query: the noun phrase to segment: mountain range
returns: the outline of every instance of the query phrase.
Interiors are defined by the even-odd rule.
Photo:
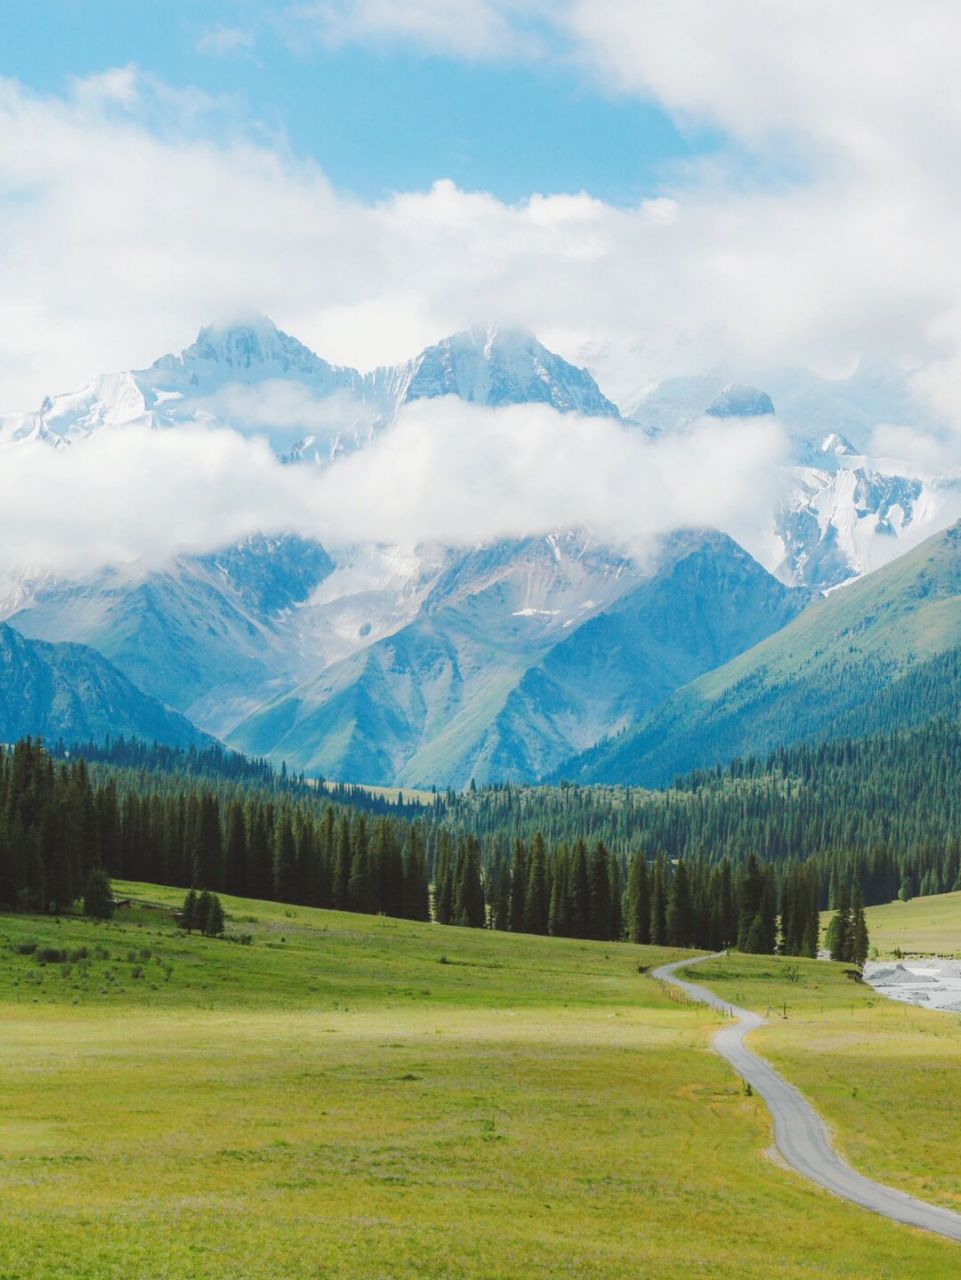
[[[873,572],[961,512],[958,477],[930,475],[864,452],[870,432],[852,409],[832,429],[814,412],[816,433],[807,434],[797,416],[811,385],[795,377],[792,420],[783,424],[771,394],[748,382],[676,378],[620,411],[589,373],[553,354],[523,329],[473,329],[441,341],[405,364],[365,373],[329,363],[261,317],[246,324],[206,327],[181,354],[162,357],[147,369],[98,377],[75,393],[48,396],[35,412],[0,419],[0,448],[80,448],[92,433],[138,424],[160,429],[207,422],[266,436],[277,455],[291,464],[333,466],[342,455],[365,447],[415,399],[451,396],[492,407],[529,402],[616,422],[652,437],[687,431],[697,420],[769,422],[789,440],[779,500],[768,514],[774,555],[768,571],[727,536],[708,530],[685,530],[668,538],[642,565],[581,529],[476,547],[355,545],[323,547],[302,537],[256,535],[209,556],[181,556],[159,572],[138,566],[95,570],[78,582],[16,574],[4,593],[7,621],[31,641],[80,642],[97,651],[146,696],[237,747],[307,770],[355,781],[462,785],[470,778],[531,780],[570,768],[577,777],[663,778],[698,752],[666,746],[656,760],[645,745],[673,717],[666,741],[694,740],[711,674],[749,660],[757,643],[796,645],[809,634],[805,618],[863,597],[863,583],[832,590]],[[741,707],[716,735],[718,752],[742,748],[750,715]],[[884,416],[877,391],[869,413]],[[825,589],[833,594],[801,612]]]
[[[677,691],[635,726],[563,764],[557,775],[566,779],[663,786],[680,774],[796,742],[867,734],[912,726],[936,715],[955,717],[961,712],[961,521],[874,573],[813,603],[785,627],[737,657]]]

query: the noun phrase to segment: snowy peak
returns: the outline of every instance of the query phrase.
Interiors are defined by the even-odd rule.
[[[838,432],[833,432],[825,436],[820,445],[821,453],[840,457],[845,456],[857,456],[858,452],[853,445],[845,436]]]
[[[213,324],[201,328],[196,340],[177,356],[166,355],[140,375],[151,382],[172,376],[180,382],[186,377],[192,383],[227,379],[244,381],[250,378],[301,376],[326,378],[341,373],[346,384],[353,385],[360,377],[352,370],[340,370],[323,360],[301,342],[277,327],[269,318],[257,315],[242,322]]]
[[[407,401],[453,394],[469,402],[495,406],[522,403],[545,403],[562,412],[579,412],[592,416],[620,417],[617,407],[603,396],[591,374],[547,350],[527,329],[494,327],[476,327],[456,334],[427,349],[409,365],[410,375],[402,398]]]
[[[753,386],[733,383],[725,387],[706,410],[707,415],[718,418],[739,418],[771,415],[775,413],[773,402],[767,393]]]

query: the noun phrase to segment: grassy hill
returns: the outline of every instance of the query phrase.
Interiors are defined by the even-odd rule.
[[[688,770],[807,739],[860,734],[920,723],[933,714],[957,713],[961,705],[961,666],[954,652],[961,646],[961,526],[956,525],[875,573],[811,605],[783,629],[730,662],[681,689],[635,728],[564,765],[556,776],[578,781],[662,785]],[[947,668],[919,676],[923,665],[951,652]]]
[[[907,902],[898,900],[869,908],[867,914],[871,944],[881,957],[892,956],[897,951],[907,954],[918,953],[948,957],[961,956],[961,891],[930,896],[916,897]],[[824,913],[824,923],[830,918],[830,913]]]
[[[637,947],[456,929],[227,898],[229,934],[250,936],[249,944],[180,935],[168,914],[179,893],[149,885],[117,885],[137,901],[103,926],[72,918],[0,917],[0,1275],[29,1280],[153,1277],[231,1278],[495,1278],[751,1277],[866,1276],[910,1278],[955,1276],[956,1248],[911,1233],[817,1192],[764,1157],[771,1137],[766,1112],[706,1047],[715,1023],[708,1011],[677,1000],[645,973],[666,953]],[[754,1002],[827,1007],[827,1027],[847,1019],[865,1037],[877,1015],[836,966],[732,958],[716,980]],[[955,1146],[942,1171],[943,1117],[914,1111],[903,1179],[924,1168],[934,1194],[951,1197]],[[868,1116],[848,1097],[845,1124],[854,1116],[869,1141],[877,1115],[897,1106],[878,1071]],[[913,1071],[930,1041],[915,1030],[899,1061]],[[833,1058],[832,1080],[848,1080],[848,1061]],[[957,1077],[958,1036],[952,1022],[949,1049]]]

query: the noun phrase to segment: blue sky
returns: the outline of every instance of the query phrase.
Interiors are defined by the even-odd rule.
[[[303,26],[276,17],[283,9],[239,1],[197,4],[181,0],[33,0],[29,5],[5,5],[0,72],[44,94],[64,92],[70,80],[131,63],[175,86],[228,96],[239,115],[285,137],[297,155],[315,159],[336,186],[372,200],[396,190],[423,190],[439,177],[450,178],[466,190],[485,190],[508,202],[531,194],[586,191],[612,204],[627,205],[655,192],[676,164],[702,152],[710,145],[708,133],[683,134],[660,108],[636,96],[602,92],[587,74],[562,56],[532,62],[506,58],[483,62],[424,51],[403,43],[331,48],[309,38]],[[237,33],[235,47],[216,54],[217,32]]]

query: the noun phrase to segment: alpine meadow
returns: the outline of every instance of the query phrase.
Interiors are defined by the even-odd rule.
[[[961,271],[957,254],[960,13],[948,0],[842,5],[820,0],[291,0],[121,5],[38,0],[4,14],[0,76],[0,1280],[956,1280],[961,1257]]]

